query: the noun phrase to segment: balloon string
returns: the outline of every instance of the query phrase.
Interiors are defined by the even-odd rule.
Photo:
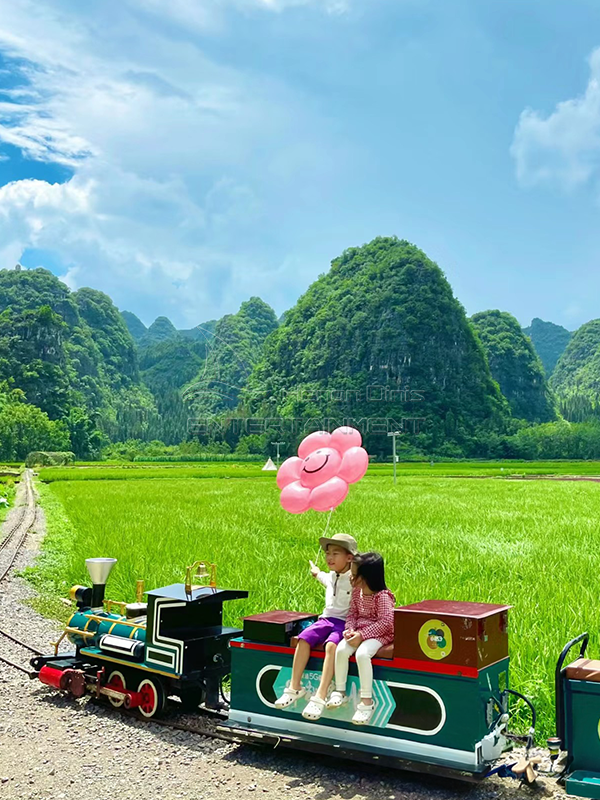
[[[326,536],[331,519],[334,508],[331,508],[330,511],[329,516],[328,516],[326,525],[325,530],[323,535]]]
[[[331,519],[332,514],[335,508],[331,508],[328,516],[327,521],[323,535],[323,537],[325,537],[327,533]],[[321,548],[319,546],[315,560],[315,564],[319,563],[318,562],[319,556],[321,552]]]

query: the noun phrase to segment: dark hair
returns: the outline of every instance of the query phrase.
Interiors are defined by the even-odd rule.
[[[388,588],[385,582],[384,560],[380,553],[374,552],[367,552],[355,555],[354,562],[357,566],[356,575],[364,580],[369,588],[374,593],[379,592]]]

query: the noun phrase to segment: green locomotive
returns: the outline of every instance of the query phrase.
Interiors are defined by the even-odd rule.
[[[200,578],[205,577],[204,562],[198,562],[188,569],[186,582],[147,591],[147,603],[138,602],[130,604],[104,601],[105,585],[116,559],[94,558],[86,561],[93,587],[76,586],[70,591],[78,610],[71,616],[63,634],[75,647],[75,653],[59,654],[57,641],[54,655],[35,657],[31,662],[43,683],[78,696],[90,693],[106,697],[116,707],[137,708],[142,716],[149,718],[162,713],[168,695],[177,695],[185,707],[193,709],[201,703],[216,710],[223,704],[220,696],[221,682],[230,672],[229,640],[241,634],[241,629],[225,627],[222,620],[223,602],[249,596],[247,591],[218,589],[215,585],[191,585],[200,569]],[[112,612],[113,607],[119,607],[121,613]]]

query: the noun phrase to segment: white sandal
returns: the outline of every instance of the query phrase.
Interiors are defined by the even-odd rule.
[[[348,696],[340,691],[335,690],[331,694],[329,698],[326,703],[327,709],[336,709],[340,707],[345,704],[348,700]]]
[[[352,723],[359,725],[363,725],[368,724],[372,716],[374,709],[374,704],[366,705],[361,702],[357,705],[356,711],[352,718]]]
[[[306,695],[306,691],[303,687],[299,690],[294,690],[289,687],[285,688],[283,693],[275,702],[275,707],[280,710],[287,708]]]
[[[302,716],[306,719],[316,721],[320,718],[326,706],[326,702],[316,695],[311,698],[310,701],[302,712]]]

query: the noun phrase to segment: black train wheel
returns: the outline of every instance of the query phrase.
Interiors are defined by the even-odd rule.
[[[141,680],[136,691],[142,695],[142,701],[138,709],[142,717],[147,718],[151,718],[160,715],[164,710],[166,703],[166,694],[162,682],[155,675]]]
[[[204,700],[204,689],[197,687],[191,687],[183,692],[179,695],[181,703],[181,709],[186,712],[193,712],[198,711],[198,707]]]

